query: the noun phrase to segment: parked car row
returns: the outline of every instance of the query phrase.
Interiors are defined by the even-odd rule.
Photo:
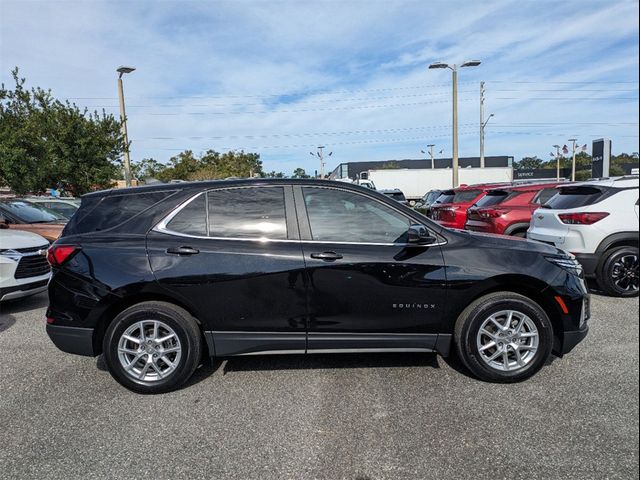
[[[43,197],[8,197],[0,198],[0,302],[32,295],[46,290],[50,274],[50,267],[46,256],[49,245],[59,237],[64,227],[79,207],[80,199]]]
[[[596,279],[600,288],[610,295],[619,296],[638,296],[638,176],[628,176],[611,179],[602,179],[578,183],[564,182],[462,186],[455,189],[442,191],[436,201],[430,204],[426,215],[447,227],[486,233],[525,237],[555,246],[574,254],[582,266],[585,276]]]

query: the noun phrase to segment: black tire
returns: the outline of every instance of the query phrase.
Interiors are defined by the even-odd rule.
[[[454,339],[457,352],[464,365],[470,370],[473,375],[484,381],[500,383],[510,383],[524,380],[532,376],[541,369],[548,359],[551,353],[553,342],[553,329],[550,321],[546,313],[537,303],[522,295],[510,292],[495,292],[482,297],[474,301],[461,313],[456,322],[454,334]],[[496,369],[483,360],[477,345],[477,335],[484,321],[494,314],[505,310],[512,310],[524,314],[534,323],[538,333],[538,347],[526,365],[507,371]]]
[[[638,296],[638,265],[639,251],[637,247],[623,246],[605,252],[596,274],[597,283],[604,292],[610,296],[623,297],[633,297]],[[625,266],[626,270],[630,275],[625,279],[620,280],[620,260],[625,258]],[[629,260],[635,258],[633,265]],[[627,288],[622,288],[626,285]],[[617,280],[620,284],[616,283]]]
[[[511,236],[522,238],[527,238],[527,231],[525,230],[521,230],[523,231],[517,231],[511,234]]]
[[[103,341],[103,349],[105,362],[113,378],[126,388],[139,393],[148,394],[162,393],[175,390],[190,378],[200,362],[203,349],[200,330],[196,321],[187,311],[171,303],[158,301],[148,301],[131,306],[119,314],[111,323],[107,329]],[[123,334],[129,328],[143,320],[158,320],[172,329],[179,342],[180,352],[180,357],[174,356],[178,360],[170,373],[165,377],[147,381],[133,378],[133,374],[127,372],[121,362],[118,353],[119,342]],[[167,368],[169,364],[160,363]],[[139,361],[144,363],[144,358]]]

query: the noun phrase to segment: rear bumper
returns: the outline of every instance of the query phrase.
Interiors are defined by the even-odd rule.
[[[65,352],[78,355],[89,356],[96,356],[93,347],[93,337],[94,329],[90,328],[83,328],[64,326],[59,326],[51,324],[47,324],[46,331],[48,335],[57,348]]]
[[[493,225],[486,222],[475,220],[468,220],[465,224],[464,228],[467,230],[485,233],[496,233]]]
[[[594,277],[596,272],[600,257],[599,255],[595,254],[588,254],[576,253],[575,256],[582,266],[584,271],[585,276],[590,277]]]

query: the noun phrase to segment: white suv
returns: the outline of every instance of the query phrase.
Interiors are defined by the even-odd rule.
[[[600,287],[607,293],[614,296],[638,296],[638,245],[639,219],[638,215],[639,181],[637,176],[623,177],[590,181],[558,187],[559,192],[533,214],[527,238],[551,244],[574,254],[582,265],[587,277],[595,277]]]
[[[46,255],[49,244],[46,239],[34,233],[14,230],[0,227],[0,301],[9,300],[34,294],[46,290],[50,274],[50,268]]]

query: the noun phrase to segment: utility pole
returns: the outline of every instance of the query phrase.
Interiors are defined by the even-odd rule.
[[[435,168],[434,164],[434,160],[433,147],[436,145],[434,144],[427,145],[427,146],[429,150],[428,152],[430,156],[431,162],[431,168],[433,169]],[[421,150],[421,153],[425,154],[428,153],[423,150]]]
[[[457,96],[457,72],[458,68],[479,66],[481,62],[477,60],[473,60],[471,61],[467,61],[459,66],[455,64],[451,65],[441,62],[437,62],[429,65],[429,69],[449,68],[452,72],[452,156],[452,183],[453,189],[459,185],[459,173],[458,168],[459,164],[458,151],[458,112],[457,105],[458,101]]]
[[[320,179],[324,178],[324,165],[325,167],[324,158],[324,150],[325,146],[318,146],[317,149],[317,153],[310,152],[310,155],[315,156],[317,156],[320,160]],[[329,152],[328,156],[331,156],[333,152]]]
[[[485,168],[484,149],[484,88],[485,82],[481,80],[480,85],[480,168]]]
[[[119,74],[117,82],[118,88],[119,101],[121,125],[121,130],[124,142],[124,169],[125,183],[126,187],[131,187],[131,178],[132,180],[131,172],[129,148],[129,143],[127,129],[125,107],[122,76],[124,74],[133,72],[136,68],[132,67],[121,66],[116,70]]]
[[[571,181],[575,181],[576,169],[576,145],[577,139],[573,138],[568,140],[572,142],[572,170]]]
[[[556,144],[557,145],[553,145],[554,148],[556,148],[556,153],[557,171],[557,180],[559,183],[560,179],[560,146]]]

